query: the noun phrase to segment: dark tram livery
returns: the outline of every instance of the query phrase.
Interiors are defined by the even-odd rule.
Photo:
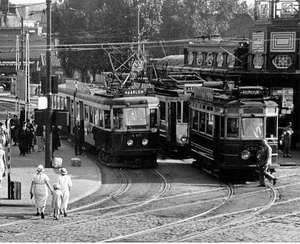
[[[276,164],[278,153],[278,146],[277,148],[278,136],[277,132],[278,126],[278,105],[273,101],[264,96],[264,89],[260,87],[247,86],[225,90],[202,87],[196,88],[190,99],[190,147],[192,156],[196,159],[195,164],[215,174],[221,178],[225,176],[234,177],[234,174],[241,175],[243,171],[245,174],[252,173],[257,166],[257,154],[260,149],[260,144],[263,138],[266,138],[272,149],[272,165]]]
[[[158,127],[159,109],[159,99],[153,95],[153,91],[149,88],[145,89],[124,89],[113,91],[91,87],[89,88],[86,84],[74,81],[70,81],[65,84],[59,85],[58,94],[54,99],[55,107],[59,109],[67,109],[70,114],[70,123],[69,134],[73,133],[72,129],[78,120],[84,129],[84,142],[87,147],[97,150],[99,160],[107,166],[116,167],[129,167],[133,168],[154,167],[157,165],[157,154],[160,150],[158,143],[159,133]]]

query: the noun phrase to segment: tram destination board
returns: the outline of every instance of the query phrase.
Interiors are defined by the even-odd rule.
[[[240,87],[238,90],[238,97],[241,98],[263,98],[264,96],[264,91],[262,87]]]

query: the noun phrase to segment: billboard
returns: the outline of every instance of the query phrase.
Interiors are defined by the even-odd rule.
[[[18,70],[17,73],[17,94],[18,98],[24,101],[25,101],[26,97],[25,95],[26,91],[26,76],[25,71],[21,70]]]

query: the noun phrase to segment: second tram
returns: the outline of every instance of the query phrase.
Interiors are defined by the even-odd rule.
[[[73,134],[72,128],[79,121],[84,131],[84,142],[86,146],[97,150],[99,160],[107,166],[116,167],[142,168],[155,167],[157,164],[157,155],[160,150],[158,143],[159,131],[158,127],[159,111],[159,101],[150,88],[146,89],[124,89],[112,91],[106,89],[88,88],[85,83],[73,81],[66,84],[59,84],[58,93],[54,99],[55,108],[69,110],[71,127],[68,129],[68,133]]]
[[[244,174],[252,175],[257,166],[257,154],[260,149],[261,140],[265,138],[272,149],[272,165],[276,165],[278,153],[278,149],[277,145],[278,141],[278,105],[266,97],[264,87],[244,87],[234,88],[230,90],[224,90],[202,87],[196,88],[190,100],[190,143],[191,155],[197,160],[193,163],[222,178],[240,176]]]

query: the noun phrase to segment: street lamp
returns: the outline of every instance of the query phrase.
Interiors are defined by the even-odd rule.
[[[51,133],[52,126],[51,122],[52,122],[51,118],[52,112],[52,105],[51,76],[51,0],[46,0],[47,6],[47,41],[46,62],[47,67],[46,70],[46,78],[45,80],[46,84],[45,86],[46,90],[47,104],[45,120],[45,167],[47,168],[51,168],[52,166],[52,131]]]

